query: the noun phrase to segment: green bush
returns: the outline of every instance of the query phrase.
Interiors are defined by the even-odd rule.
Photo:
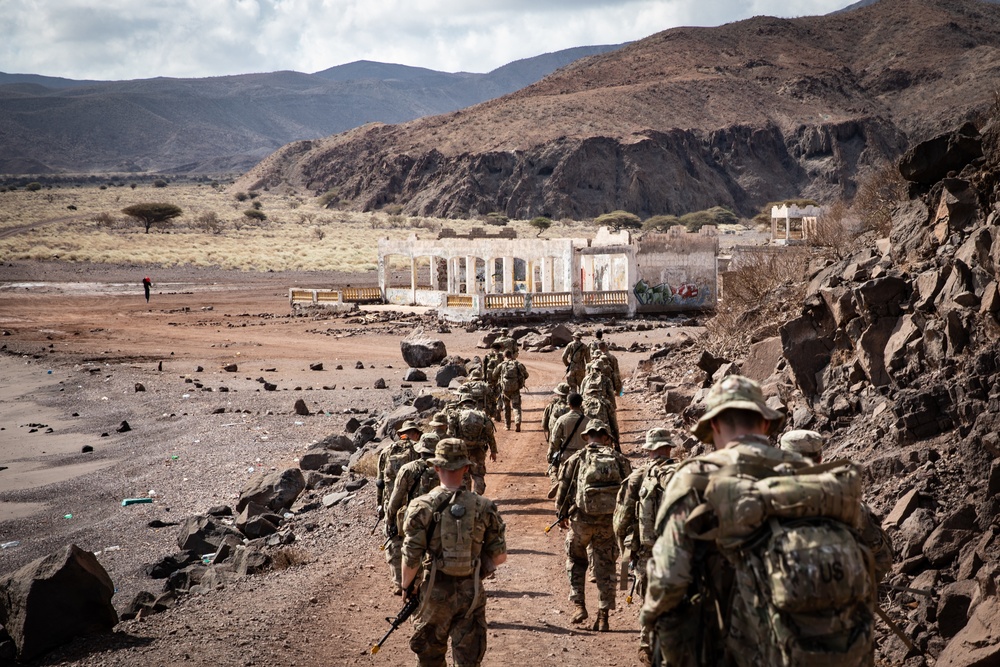
[[[157,179],[152,182],[153,187],[158,188],[166,188],[168,184],[168,181],[163,179]]]
[[[253,220],[260,221],[264,221],[267,219],[267,215],[262,211],[258,209],[253,208],[243,211],[243,215],[247,218]]]
[[[179,217],[182,213],[182,209],[175,205],[167,203],[140,203],[124,208],[121,212],[130,217],[134,218],[143,224],[147,234],[153,224],[162,224],[174,218]]]
[[[680,222],[690,231],[697,231],[706,225],[736,224],[740,219],[733,212],[723,207],[716,206],[706,210],[686,214],[680,217]]]
[[[34,192],[42,189],[41,183],[37,182],[29,182],[25,187],[26,190]]]
[[[655,215],[643,222],[642,229],[652,231],[667,231],[672,227],[681,223],[679,217],[672,215]]]
[[[538,234],[536,236],[540,237],[543,232],[550,228],[552,224],[552,220],[545,216],[538,216],[529,221],[530,226],[538,230]]]
[[[485,216],[485,223],[494,226],[505,226],[508,224],[509,220],[508,216],[500,212],[491,212]]]
[[[638,229],[642,227],[642,222],[638,215],[622,210],[617,210],[599,216],[594,220],[594,224],[599,227],[604,226],[610,227],[615,231],[622,229]]]
[[[246,201],[249,197],[249,195],[245,192],[238,192],[234,194],[235,199],[239,202],[243,202]]]

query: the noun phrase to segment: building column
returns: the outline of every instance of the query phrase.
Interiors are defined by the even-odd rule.
[[[417,278],[417,266],[416,257],[412,256],[410,257],[411,265],[411,304],[416,304]]]
[[[542,292],[554,292],[552,284],[552,257],[543,257],[541,265],[541,272]]]
[[[581,266],[583,273],[583,280],[581,284],[581,288],[583,292],[595,291],[594,282],[594,255],[588,255],[590,254],[582,256]]]
[[[449,257],[446,261],[447,272],[446,287],[445,291],[449,293],[454,293],[453,286],[453,259]]]
[[[514,278],[514,257],[503,257],[503,292],[508,294],[513,292]]]
[[[476,258],[468,256],[465,258],[466,264],[466,294],[473,294],[477,292],[476,285]]]

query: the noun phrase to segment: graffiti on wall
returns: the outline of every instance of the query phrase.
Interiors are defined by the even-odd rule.
[[[674,287],[665,282],[651,287],[645,280],[638,280],[633,289],[633,293],[641,306],[668,306],[686,308],[695,308],[704,306],[711,295],[711,289],[704,287],[700,288],[695,283],[687,282]]]

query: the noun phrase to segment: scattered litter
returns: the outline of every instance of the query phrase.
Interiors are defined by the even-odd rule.
[[[138,504],[149,504],[153,502],[153,498],[127,498],[122,500],[122,507]],[[67,518],[72,518],[68,516]]]
[[[15,541],[10,541],[0,544],[0,549],[7,549],[16,547],[20,545],[20,541],[13,540]]]
[[[181,398],[183,399],[187,399],[190,398],[190,394],[183,394]]]
[[[104,553],[118,551],[121,549],[120,545],[113,545],[115,546],[110,546],[104,549]]]
[[[63,518],[68,520],[73,518],[73,514],[67,514],[63,516]]]
[[[171,455],[171,460],[177,460],[180,458],[179,455],[173,454],[175,455]]]

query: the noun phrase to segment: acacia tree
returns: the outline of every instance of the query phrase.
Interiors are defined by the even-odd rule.
[[[175,205],[166,203],[140,203],[122,209],[122,213],[143,223],[147,234],[153,224],[162,223],[172,219],[178,217],[182,214],[182,209]]]
[[[595,226],[607,226],[612,228],[616,233],[622,229],[639,229],[642,225],[641,219],[635,214],[622,210],[616,210],[597,217],[594,221]]]
[[[529,221],[530,226],[538,230],[536,237],[540,237],[541,234],[551,227],[552,223],[551,219],[545,216],[538,216]]]

